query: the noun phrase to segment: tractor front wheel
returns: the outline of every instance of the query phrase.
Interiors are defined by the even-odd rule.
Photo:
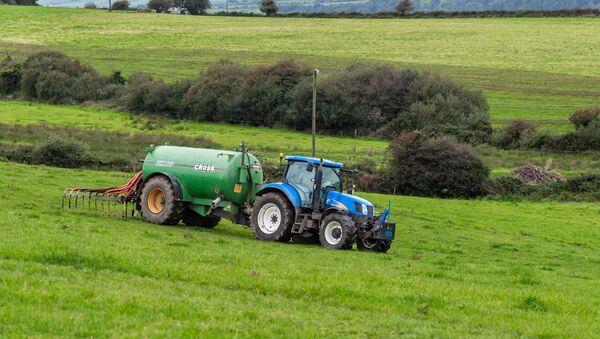
[[[162,176],[157,176],[150,179],[144,186],[141,193],[141,202],[140,202],[142,214],[147,221],[154,224],[175,225],[180,221],[182,212],[181,203],[176,200],[173,188],[171,182],[166,178]]]
[[[356,229],[354,224],[350,218],[338,213],[333,213],[326,216],[321,223],[319,231],[319,240],[324,247],[331,249],[351,249],[356,237]]]
[[[285,196],[277,193],[266,193],[256,199],[252,209],[251,220],[251,225],[256,238],[266,241],[271,241],[288,242],[292,236],[291,232],[294,221],[294,209]]]
[[[182,216],[182,221],[185,225],[190,226],[197,226],[205,228],[213,228],[218,225],[221,220],[221,218],[217,216],[213,215],[202,216],[193,210],[189,208],[188,207]]]

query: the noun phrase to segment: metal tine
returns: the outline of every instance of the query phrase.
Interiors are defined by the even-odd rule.
[[[71,207],[71,203],[72,191],[69,192],[68,201],[68,208],[70,211]]]

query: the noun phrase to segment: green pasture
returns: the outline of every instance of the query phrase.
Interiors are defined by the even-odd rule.
[[[105,73],[118,69],[127,74],[137,71],[149,72],[158,77],[170,80],[193,76],[212,62],[225,58],[249,64],[263,64],[285,58],[294,58],[308,62],[323,69],[324,74],[354,62],[392,63],[400,67],[413,67],[445,73],[474,88],[483,90],[489,98],[491,113],[495,123],[501,125],[515,118],[538,120],[547,129],[565,130],[570,128],[566,120],[574,109],[600,105],[600,64],[597,51],[600,46],[600,19],[591,18],[412,19],[408,20],[382,19],[244,18],[207,16],[180,16],[142,13],[110,13],[99,10],[19,7],[5,6],[0,11],[0,49],[23,56],[37,50],[50,49],[59,50],[90,63]]]
[[[0,195],[5,197],[0,214],[0,333],[6,337],[35,336],[102,336],[155,337],[169,336],[244,337],[281,336],[317,337],[472,336],[499,337],[594,337],[599,331],[600,291],[597,282],[600,277],[600,208],[594,203],[549,203],[446,200],[359,194],[375,202],[379,211],[391,200],[393,221],[397,223],[397,238],[388,254],[325,250],[318,246],[259,242],[254,239],[250,230],[225,222],[211,230],[178,226],[155,226],[136,219],[124,219],[79,212],[60,211],[60,197],[64,186],[94,187],[121,184],[128,174],[61,169],[0,162]]]

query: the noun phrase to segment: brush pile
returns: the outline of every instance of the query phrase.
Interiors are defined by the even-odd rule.
[[[564,178],[561,174],[554,172],[550,172],[538,166],[531,164],[527,164],[520,167],[513,172],[514,176],[520,179],[527,184],[531,184],[542,185],[561,180],[564,180]]]

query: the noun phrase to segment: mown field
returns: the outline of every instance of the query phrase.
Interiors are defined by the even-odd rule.
[[[471,87],[483,90],[488,98],[493,119],[498,126],[511,119],[522,118],[539,121],[545,129],[566,130],[570,128],[566,120],[574,109],[600,104],[600,62],[598,57],[600,20],[596,18],[492,19],[460,19],[380,20],[202,17],[131,13],[109,13],[102,11],[50,8],[4,7],[0,10],[0,49],[23,56],[40,49],[56,49],[86,61],[106,73],[119,68],[126,74],[142,70],[168,80],[193,76],[212,62],[224,58],[251,64],[269,63],[282,58],[296,58],[322,68],[325,74],[353,62],[384,62],[442,72],[462,81]]]
[[[392,336],[591,337],[599,332],[600,291],[597,282],[600,277],[600,208],[592,203],[516,203],[479,200],[461,201],[359,194],[375,202],[379,210],[391,200],[394,221],[398,223],[397,240],[387,255],[349,251],[329,251],[317,246],[270,243],[256,241],[249,230],[224,222],[213,230],[152,225],[136,219],[111,218],[93,214],[61,212],[60,195],[65,186],[107,186],[125,181],[127,174],[61,169],[0,162],[0,189],[4,207],[0,211],[0,333],[7,337],[48,335],[53,336],[295,336],[310,337],[365,336],[388,337]]]

